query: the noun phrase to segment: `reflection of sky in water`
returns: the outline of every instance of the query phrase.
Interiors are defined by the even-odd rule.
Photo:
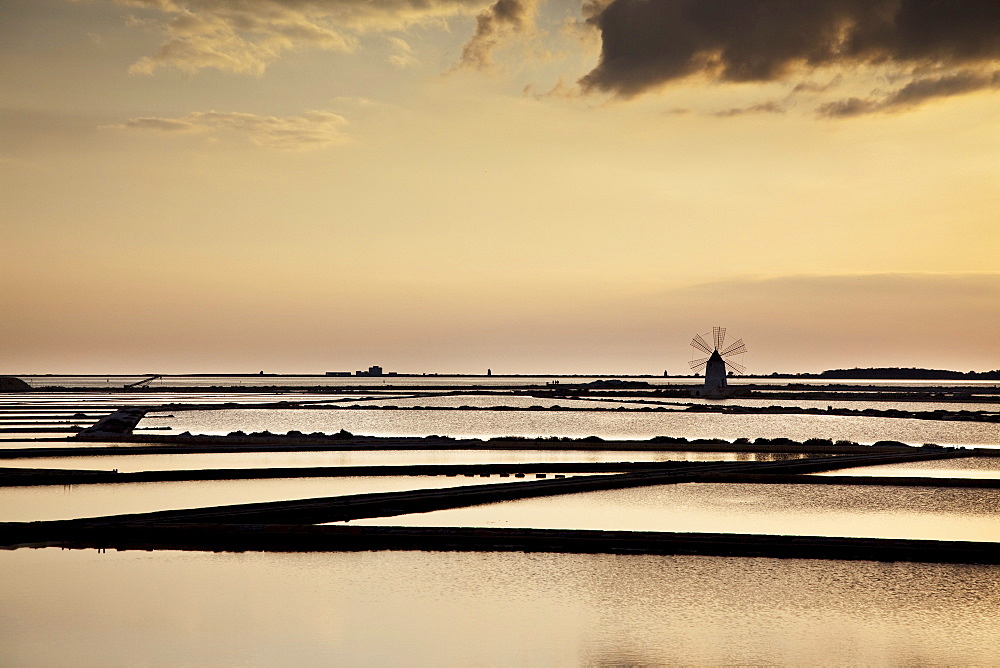
[[[892,476],[939,477],[970,478],[985,478],[989,479],[1000,478],[1000,458],[971,457],[962,458],[891,464],[821,472],[813,475]]]
[[[784,437],[799,441],[814,437],[870,443],[881,440],[896,440],[912,444],[934,443],[963,445],[1000,444],[1000,430],[996,424],[964,422],[944,422],[911,419],[799,415],[732,415],[685,413],[651,413],[512,411],[441,411],[358,409],[316,409],[304,410],[241,409],[237,410],[173,411],[174,418],[146,417],[140,426],[169,425],[172,433],[223,434],[238,430],[283,433],[291,430],[332,433],[345,429],[355,434],[382,436],[411,436],[444,435],[459,437],[523,436],[532,437],[557,436],[582,437],[593,435],[611,439],[646,439],[660,435],[691,438],[769,438]]]
[[[123,449],[145,445],[140,443],[131,443],[65,440],[65,437],[72,434],[59,432],[46,434],[37,432],[23,435],[8,434],[11,440],[0,440],[0,449],[49,448],[70,449],[84,451],[89,447],[104,447],[108,446],[119,447]],[[15,465],[16,459],[0,459],[0,466],[9,465]],[[50,438],[62,440],[27,440],[33,438]]]
[[[630,396],[626,394],[612,398],[598,397],[576,399],[558,398],[547,398],[513,395],[467,395],[463,394],[404,398],[373,398],[363,403],[379,405],[414,406],[440,406],[459,407],[465,405],[476,407],[507,406],[516,407],[529,407],[534,405],[591,408],[616,408],[620,406],[637,409],[645,406],[654,407],[661,406],[670,410],[684,410],[686,404],[703,404],[717,406],[735,406],[758,407],[782,406],[825,409],[829,406],[854,410],[874,409],[882,410],[933,411],[937,410],[958,411],[981,411],[1000,412],[1000,402],[992,403],[895,402],[774,399],[740,399],[713,400],[693,398],[663,398]]]
[[[775,399],[753,399],[743,398],[722,400],[692,399],[667,399],[663,401],[721,406],[737,406],[758,407],[781,406],[825,409],[831,406],[835,409],[863,410],[867,409],[886,410],[898,410],[928,412],[940,410],[949,411],[975,411],[1000,412],[1000,402],[986,403],[905,402],[881,401],[854,401]]]
[[[806,457],[796,454],[691,452],[535,450],[493,450],[483,451],[461,450],[363,450],[353,451],[266,453],[247,453],[79,456],[9,459],[0,461],[0,467],[43,468],[109,470],[130,471],[239,468],[363,466],[437,464],[463,464],[587,462],[706,461],[769,461]]]
[[[127,405],[158,405],[170,403],[270,403],[280,401],[319,401],[340,399],[350,395],[299,392],[223,393],[184,392],[178,393],[162,392],[152,393],[138,392],[104,393],[53,393],[17,395],[5,394],[0,402],[0,409],[11,408],[21,411],[27,411],[41,409],[47,410],[81,406],[88,410],[93,409],[97,410]]]
[[[0,616],[5,660],[11,665],[320,665],[370,666],[785,665],[789,666],[902,665],[994,665],[1000,653],[1000,612],[988,602],[1000,600],[1000,568],[987,566],[670,556],[404,552],[292,553],[106,552],[47,549],[0,551]]]
[[[61,447],[60,443],[55,441],[51,442],[36,442],[27,440],[39,438],[48,439],[63,439],[72,435],[76,432],[68,431],[21,431],[0,433],[0,448],[45,447],[53,446],[56,447]],[[23,444],[27,441],[28,445]]]
[[[537,406],[547,407],[558,406],[566,408],[582,408],[586,409],[623,407],[628,408],[641,408],[638,404],[615,401],[605,402],[597,402],[589,400],[578,400],[563,398],[546,398],[518,395],[448,395],[444,396],[427,396],[404,398],[377,398],[362,403],[380,406],[420,407],[447,407],[458,408],[463,406],[478,407],[493,407],[502,406],[522,408]],[[665,409],[676,410],[682,407],[664,405]],[[351,405],[351,400],[342,403]]]
[[[561,495],[393,517],[351,521],[367,525],[493,527],[811,535],[983,541],[1000,541],[1000,524],[995,520],[1000,506],[1000,490],[873,487],[865,486],[690,483]]]
[[[167,482],[58,486],[12,487],[0,488],[0,521],[31,521],[65,519],[212,506],[419,489],[521,481],[517,478],[501,478],[495,475],[488,478],[457,476],[401,476]]]

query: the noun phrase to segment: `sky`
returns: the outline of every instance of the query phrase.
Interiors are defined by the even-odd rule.
[[[692,336],[722,325],[750,349],[741,362],[753,373],[820,371],[827,368],[894,366],[981,370],[1000,369],[1000,4],[988,0],[75,0],[2,0],[0,18],[0,373],[318,373],[381,366],[398,372],[688,374]]]

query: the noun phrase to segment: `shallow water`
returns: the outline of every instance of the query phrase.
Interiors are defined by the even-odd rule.
[[[1000,425],[987,423],[953,422],[892,418],[798,415],[728,415],[697,413],[648,413],[519,411],[515,412],[353,409],[314,410],[242,409],[240,410],[173,411],[174,418],[146,417],[141,426],[168,425],[172,431],[164,433],[223,434],[238,430],[249,432],[266,430],[276,433],[291,431],[334,433],[342,429],[357,434],[381,436],[411,436],[446,435],[461,438],[480,438],[506,435],[532,437],[558,436],[579,437],[594,435],[610,439],[646,439],[661,435],[691,438],[789,438],[798,441],[814,438],[842,439],[865,443],[883,440],[896,440],[915,445],[931,442],[946,445],[1000,445]]]
[[[669,556],[386,552],[261,554],[72,551],[51,549],[0,551],[0,655],[9,666],[220,665],[464,666],[757,665],[818,666],[995,665],[1000,646],[1000,568],[984,566]]]
[[[326,393],[286,392],[279,391],[254,393],[170,392],[152,392],[148,393],[126,392],[116,393],[110,392],[94,393],[80,392],[32,394],[0,394],[0,410],[57,410],[63,408],[75,409],[80,406],[97,410],[132,405],[157,405],[173,403],[201,404],[228,403],[269,403],[285,401],[321,402],[361,396]]]
[[[481,408],[486,407],[507,407],[522,408],[559,406],[564,408],[607,409],[620,407],[631,408],[641,408],[638,404],[617,401],[599,402],[582,399],[578,400],[561,398],[545,398],[517,395],[432,395],[403,398],[373,398],[362,403],[367,405],[409,407],[440,407],[459,408],[465,406]],[[678,406],[664,406],[664,408],[675,410],[682,408]],[[346,401],[345,404],[350,405],[353,401]]]
[[[1000,478],[1000,458],[971,457],[965,458],[949,459],[860,467],[822,472],[813,475],[887,476],[941,477],[952,478],[974,478],[993,479]]]
[[[730,406],[763,407],[776,406],[825,409],[831,406],[836,409],[864,410],[868,409],[925,412],[940,410],[951,411],[971,411],[1000,412],[1000,401],[969,403],[897,401],[849,401],[782,399],[757,399],[739,398],[723,400],[692,399],[665,400],[685,403]]]
[[[0,522],[18,522],[67,519],[224,505],[334,496],[493,483],[514,483],[523,479],[501,478],[495,475],[488,478],[457,476],[398,476],[168,482],[19,487],[0,488]]]
[[[551,406],[604,409],[621,407],[637,409],[644,406],[655,407],[660,406],[672,410],[684,410],[687,404],[722,406],[768,407],[775,406],[825,409],[829,407],[857,410],[873,409],[882,410],[930,411],[940,410],[1000,412],[1000,400],[992,403],[983,402],[975,403],[853,401],[736,398],[723,400],[691,398],[665,398],[632,396],[624,393],[614,398],[600,397],[574,399],[560,398],[546,398],[518,395],[492,394],[483,395],[477,394],[435,395],[404,398],[372,397],[363,403],[383,406],[387,405],[406,406],[443,406],[456,408],[466,405],[476,407],[508,406],[512,407]]]
[[[0,461],[0,467],[73,469],[134,471],[199,469],[361,466],[442,464],[498,464],[521,463],[589,462],[706,461],[771,461],[807,457],[796,454],[688,452],[541,450],[423,450],[419,451],[380,450],[373,451],[189,454],[82,456],[8,459]]]
[[[647,531],[737,533],[983,541],[1000,541],[1000,524],[996,520],[1000,505],[1000,490],[826,485],[779,485],[712,483],[684,483],[543,497],[393,517],[355,520],[351,524],[405,526],[497,527]]]
[[[48,442],[33,442],[29,439],[43,438],[41,439],[60,438],[65,438],[71,436],[77,432],[68,430],[62,431],[19,431],[15,432],[8,432],[0,433],[0,448],[6,448],[13,447],[17,448],[24,447],[47,447],[51,446],[60,447],[60,442],[56,441]],[[29,445],[18,445],[15,443],[25,443],[26,441]]]
[[[9,434],[11,438],[0,440],[0,450],[18,450],[28,448],[53,448],[83,451],[91,447],[105,447],[109,446],[123,449],[144,445],[140,443],[81,441],[72,440],[65,438],[73,434],[58,432],[56,433],[34,433],[20,436]],[[0,458],[0,467],[6,462],[10,460]],[[57,439],[55,440],[30,440],[34,438]]]

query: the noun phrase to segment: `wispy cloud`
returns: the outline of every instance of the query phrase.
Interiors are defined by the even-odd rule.
[[[766,102],[746,107],[740,107],[727,109],[716,112],[713,115],[720,117],[733,117],[751,114],[781,114],[785,113],[786,109],[780,102],[773,101]]]
[[[344,127],[348,124],[342,116],[328,111],[308,111],[298,116],[277,117],[273,116],[261,116],[249,113],[208,111],[210,112],[194,112],[178,118],[136,117],[106,128],[130,130],[143,130],[182,134],[200,133],[215,136],[230,134],[242,137],[260,147],[291,151],[298,151],[325,148],[345,141]]]
[[[413,53],[413,50],[409,43],[399,37],[391,36],[388,38],[394,52],[389,56],[389,61],[394,65],[400,68],[406,68],[418,65],[419,62]]]
[[[359,36],[367,32],[398,31],[414,25],[441,21],[456,15],[478,13],[489,3],[483,0],[112,0],[119,4],[154,13],[159,18],[136,20],[140,25],[156,25],[164,34],[165,39],[154,54],[142,58],[131,66],[130,71],[137,74],[150,74],[162,68],[175,69],[191,73],[208,68],[234,73],[261,74],[269,64],[287,52],[307,48],[344,52],[351,52],[358,48]]]
[[[831,118],[842,118],[887,112],[902,111],[914,108],[933,100],[972,93],[983,90],[1000,90],[1000,71],[990,73],[970,72],[966,71],[943,76],[916,79],[899,89],[885,95],[865,98],[852,97],[827,103],[820,106],[816,112],[821,116]]]

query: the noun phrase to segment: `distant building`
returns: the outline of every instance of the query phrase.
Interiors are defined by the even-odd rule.
[[[355,372],[355,376],[370,376],[379,377],[385,375],[382,366],[374,365],[369,367],[367,371],[360,370]],[[396,375],[395,373],[391,373],[387,375]]]
[[[347,371],[329,371],[324,375],[329,376],[351,376],[351,372]]]

